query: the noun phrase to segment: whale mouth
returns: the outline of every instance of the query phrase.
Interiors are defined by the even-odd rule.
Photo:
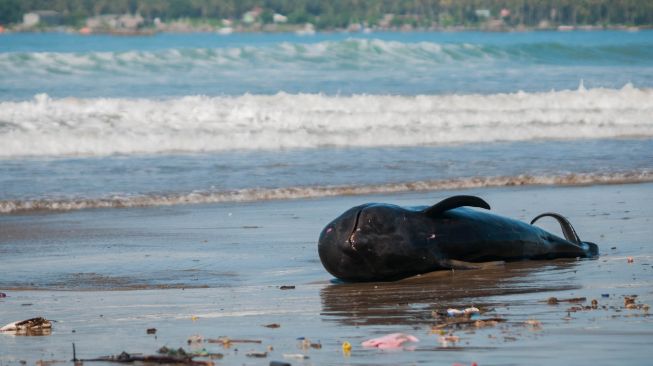
[[[349,247],[354,251],[357,251],[355,234],[360,230],[358,227],[360,217],[363,210],[362,209],[357,212],[355,220],[352,231],[349,236],[347,242],[349,243]]]

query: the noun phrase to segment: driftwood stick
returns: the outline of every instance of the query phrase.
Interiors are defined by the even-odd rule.
[[[153,355],[139,356],[133,356],[125,352],[124,352],[117,356],[106,356],[93,359],[85,359],[80,361],[87,362],[92,362],[96,361],[101,362],[128,363],[137,362],[141,362],[165,364],[181,364],[195,366],[212,366],[215,364],[210,361],[195,361],[190,357],[166,356]]]

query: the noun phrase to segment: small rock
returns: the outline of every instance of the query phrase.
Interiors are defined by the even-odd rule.
[[[282,290],[286,290],[295,289],[295,286],[293,285],[285,285],[278,287]]]
[[[269,365],[270,366],[291,366],[291,364],[286,362],[278,361],[271,361]]]
[[[156,334],[157,330],[156,328],[149,328],[146,330],[146,334]]]

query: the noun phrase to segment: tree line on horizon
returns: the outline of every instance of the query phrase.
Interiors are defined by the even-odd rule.
[[[60,13],[65,24],[73,25],[80,24],[88,17],[106,14],[139,14],[147,19],[157,18],[167,21],[184,18],[195,19],[240,19],[247,12],[258,6],[262,12],[259,22],[272,22],[272,13],[286,15],[289,24],[314,23],[318,29],[343,28],[351,24],[378,24],[388,14],[394,14],[392,26],[407,24],[426,27],[436,24],[440,26],[473,26],[486,19],[477,10],[489,10],[491,18],[500,18],[508,25],[536,26],[544,21],[554,24],[575,25],[623,25],[646,26],[653,25],[653,1],[649,0],[333,0],[329,1],[321,0],[0,0],[0,24],[20,23],[24,13],[42,10],[53,10]]]

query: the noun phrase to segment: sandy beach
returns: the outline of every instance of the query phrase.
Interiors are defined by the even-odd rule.
[[[1,291],[8,296],[0,299],[0,324],[40,316],[54,321],[51,336],[28,337],[0,334],[0,365],[34,364],[40,360],[69,362],[74,342],[80,360],[126,353],[154,354],[162,346],[220,353],[224,357],[211,360],[218,365],[266,365],[273,361],[284,361],[294,365],[462,364],[495,365],[517,364],[548,365],[552,364],[603,365],[613,364],[650,365],[652,332],[650,314],[642,304],[653,304],[653,251],[650,242],[653,213],[653,183],[623,185],[565,186],[530,186],[363,196],[344,196],[317,199],[120,209],[102,209],[0,216]],[[339,284],[321,267],[316,248],[317,236],[324,225],[347,208],[365,202],[385,202],[403,205],[424,205],[458,193],[479,195],[490,203],[495,213],[528,221],[541,212],[556,211],[568,217],[583,240],[599,243],[601,255],[598,259],[517,262],[478,270],[440,272],[392,283]],[[391,351],[362,348],[362,341],[394,332],[410,333],[420,339],[413,350]],[[475,320],[497,318],[498,322],[447,325],[436,314],[451,308],[462,308],[474,305],[482,311]],[[257,343],[208,343],[220,337],[261,341]],[[624,297],[636,295],[636,309],[625,309]],[[551,296],[561,300],[584,297],[584,301],[547,304]],[[560,233],[553,220],[541,223],[553,232]],[[268,352],[265,358],[247,357],[248,352]],[[190,336],[200,335],[204,342],[188,344]],[[353,346],[350,354],[341,351],[345,340]],[[156,328],[156,334],[147,334],[147,328]]]

